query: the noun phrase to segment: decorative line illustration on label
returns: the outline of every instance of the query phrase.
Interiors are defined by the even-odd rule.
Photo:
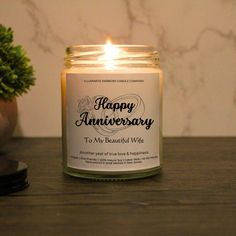
[[[154,122],[154,120],[150,118],[142,119],[145,112],[145,105],[142,99],[139,95],[135,94],[126,94],[118,97],[112,100],[105,96],[101,95],[92,97],[86,96],[79,100],[78,101],[77,111],[80,115],[79,114],[79,119],[75,121],[75,125],[78,127],[82,125],[91,126],[100,134],[104,136],[111,136],[115,134],[119,131],[126,129],[132,126],[145,126],[146,130],[149,130]]]

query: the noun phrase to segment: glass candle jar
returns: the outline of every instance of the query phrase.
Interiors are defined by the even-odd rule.
[[[63,166],[64,172],[70,175],[83,178],[107,180],[118,180],[142,178],[154,175],[160,171],[162,162],[162,90],[163,84],[162,73],[158,65],[158,54],[152,47],[144,45],[113,45],[109,43],[105,45],[80,45],[67,48],[65,60],[65,68],[62,73],[61,85],[62,89],[62,128],[63,150]]]

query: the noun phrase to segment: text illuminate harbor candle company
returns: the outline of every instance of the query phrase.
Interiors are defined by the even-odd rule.
[[[159,66],[158,54],[152,47],[144,45],[113,45],[110,41],[103,45],[80,45],[67,48],[67,54],[65,58],[65,68],[62,73],[62,125],[63,147],[63,168],[65,173],[76,177],[106,180],[116,180],[140,178],[155,175],[160,171],[162,162],[162,89],[163,85],[162,72]]]

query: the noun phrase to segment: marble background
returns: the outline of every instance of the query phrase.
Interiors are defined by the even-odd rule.
[[[15,42],[24,46],[31,59],[36,71],[37,83],[30,93],[18,99],[19,109],[19,121],[16,132],[16,136],[61,136],[60,119],[60,72],[63,66],[64,49],[67,45],[78,44],[103,44],[109,35],[115,43],[148,44],[156,46],[161,55],[161,61],[165,76],[164,99],[164,135],[169,136],[231,136],[236,135],[236,0],[76,0],[0,0],[0,23],[13,28],[15,32]]]

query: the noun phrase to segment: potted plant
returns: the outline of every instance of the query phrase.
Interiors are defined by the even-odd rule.
[[[11,28],[7,28],[0,24],[0,147],[4,145],[8,141],[12,135],[16,124],[17,118],[17,106],[16,97],[19,96],[28,91],[31,85],[34,85],[35,81],[34,75],[34,71],[29,59],[26,54],[22,47],[18,45],[16,47],[13,43],[13,32]]]

